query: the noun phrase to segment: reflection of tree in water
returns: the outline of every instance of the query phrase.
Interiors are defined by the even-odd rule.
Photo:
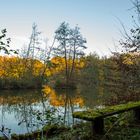
[[[32,115],[31,115],[37,103],[41,101],[41,99],[39,91],[35,91],[26,90],[22,91],[3,91],[0,96],[1,113],[1,125],[5,125],[4,122],[5,116],[6,118],[6,113],[10,114],[14,114],[15,118],[18,122],[24,121],[26,125],[27,131],[28,133],[29,131],[29,125],[33,120]]]
[[[9,117],[5,116],[10,113],[15,119],[20,126],[19,127],[23,127],[27,129],[26,132],[30,132],[36,129],[39,129],[41,124],[42,125],[48,122],[47,121],[45,117],[46,113],[46,112],[50,115],[54,115],[54,109],[55,111],[55,117],[53,116],[47,118],[48,120],[49,121],[53,123],[57,122],[59,116],[61,115],[64,118],[62,123],[69,124],[73,122],[72,113],[74,109],[78,109],[84,105],[84,103],[83,99],[79,96],[77,91],[75,90],[57,90],[56,92],[51,88],[47,86],[41,91],[25,91],[3,91],[0,96],[1,112],[1,126],[3,123]],[[18,129],[18,126],[14,126],[17,128]],[[36,119],[39,118],[39,120]],[[9,124],[8,121],[7,124]]]
[[[40,99],[41,101],[40,92],[41,91],[33,90],[20,90],[22,91],[18,90],[4,90],[6,91],[2,91],[2,93],[0,95],[0,104],[3,102],[5,104],[9,105],[10,108],[11,105],[22,104],[23,98],[27,100],[24,101],[27,103],[29,102],[32,103],[39,102]],[[2,101],[4,100],[4,102]]]
[[[49,99],[50,106],[51,105],[57,107],[58,109],[62,109],[59,111],[63,112],[64,116],[64,124],[68,124],[68,126],[71,122],[75,122],[74,121],[72,117],[72,113],[74,112],[74,109],[84,106],[84,101],[80,96],[78,92],[78,90],[63,89],[62,91],[62,89],[60,90],[61,89],[54,90],[48,86],[45,86],[43,90],[44,96],[48,97]]]
[[[85,106],[88,108],[94,108],[95,106],[99,106],[103,104],[104,100],[109,96],[109,94],[104,86],[100,85],[96,86],[98,85],[88,86],[82,85],[82,87],[81,85],[79,89],[80,89],[79,93],[80,91],[80,95],[84,100]]]

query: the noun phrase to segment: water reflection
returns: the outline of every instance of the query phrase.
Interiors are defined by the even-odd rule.
[[[82,97],[84,100],[84,106],[88,107],[89,108],[95,108],[93,107],[98,106],[102,105],[105,100],[109,95],[109,93],[106,88],[105,88],[102,86],[97,86],[90,88],[88,88],[83,85],[79,87],[81,99]]]
[[[9,91],[1,91],[0,96],[0,126],[4,125],[6,127],[11,129],[13,134],[14,133],[22,133],[31,132],[35,130],[35,129],[39,129],[42,126],[47,122],[45,115],[48,110],[52,110],[56,109],[56,110],[55,114],[51,114],[51,115],[55,115],[53,119],[53,123],[57,118],[57,117],[61,116],[63,119],[62,123],[69,125],[73,123],[74,123],[74,121],[72,117],[72,113],[77,110],[85,109],[90,107],[91,108],[96,105],[99,104],[99,98],[101,101],[102,94],[97,94],[97,89],[87,89],[67,90],[69,89],[61,90],[55,90],[49,87],[50,86],[45,86],[42,90],[38,91],[34,90],[25,90],[19,91],[21,90]],[[38,120],[37,117],[41,117]],[[36,115],[40,114],[40,116]]]
[[[22,120],[26,120],[26,122],[30,122],[32,118],[31,117],[31,112],[32,108],[36,107],[36,103],[37,104],[38,104],[37,106],[39,106],[40,99],[41,100],[39,91],[28,91],[24,90],[26,91],[1,91],[0,98],[0,112],[1,110],[0,116],[0,120],[1,126],[4,125],[6,127],[11,129],[13,133],[14,132],[19,133],[24,133],[29,131],[27,125],[29,124],[25,123],[20,126],[18,126],[18,122],[20,122]]]
[[[79,91],[77,90],[64,89],[62,90],[58,89],[60,90],[54,90],[49,87],[50,86],[45,86],[43,90],[44,95],[47,97],[48,97],[50,105],[51,105],[58,108],[62,113],[63,111],[63,116],[64,124],[70,125],[73,121],[74,124],[74,119],[72,118],[72,114],[74,111],[75,110],[79,109],[84,107],[84,100],[80,95]]]

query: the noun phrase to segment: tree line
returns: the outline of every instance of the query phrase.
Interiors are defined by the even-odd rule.
[[[41,32],[38,29],[37,25],[33,23],[29,44],[16,56],[11,57],[11,52],[12,53],[17,54],[17,51],[10,49],[10,38],[7,38],[6,34],[6,30],[1,30],[0,39],[0,52],[10,55],[10,56],[1,56],[0,61],[1,65],[0,66],[1,71],[0,74],[0,88],[38,88],[45,84],[49,84],[54,87],[61,88],[77,88],[80,84],[89,86],[98,87],[102,87],[102,91],[104,90],[111,93],[114,93],[112,102],[116,103],[118,98],[122,102],[128,98],[127,100],[131,100],[131,98],[137,99],[137,95],[139,94],[140,80],[140,42],[139,13],[139,5],[138,0],[133,2],[137,15],[137,24],[135,21],[134,25],[128,34],[123,25],[124,33],[124,38],[120,39],[119,45],[122,51],[121,53],[116,52],[112,52],[112,54],[109,58],[105,57],[100,58],[97,54],[90,54],[85,57],[84,51],[87,47],[86,46],[86,40],[80,32],[80,28],[76,25],[73,29],[67,22],[62,22],[59,27],[55,31],[53,40],[52,45],[48,45],[46,40],[45,44],[45,48],[41,48],[40,36]]]

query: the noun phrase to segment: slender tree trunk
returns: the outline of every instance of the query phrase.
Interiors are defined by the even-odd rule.
[[[52,50],[56,39],[56,38],[55,36],[52,44],[48,53],[48,57],[46,53],[45,55],[46,60],[44,60],[44,67],[43,71],[41,75],[41,85],[43,85],[44,77],[47,67],[47,62],[45,61],[48,61],[50,57],[51,53]],[[47,57],[47,58],[46,59],[46,57]]]
[[[76,41],[74,43],[74,49],[73,56],[71,69],[69,77],[70,80],[72,78],[73,70],[74,72],[75,63],[76,51],[75,45]]]
[[[68,75],[68,64],[67,60],[68,62],[67,57],[67,53],[66,44],[66,40],[64,40],[64,44],[65,54],[64,58],[65,56],[65,74],[66,80],[66,84],[67,86],[69,82]]]

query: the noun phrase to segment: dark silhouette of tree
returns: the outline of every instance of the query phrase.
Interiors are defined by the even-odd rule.
[[[17,54],[18,52],[16,50],[10,49],[10,43],[11,39],[6,37],[7,30],[6,29],[2,29],[4,30],[1,30],[0,35],[0,52],[2,52],[9,55],[11,53]]]
[[[131,32],[127,32],[125,27],[121,22],[124,32],[123,34],[124,38],[120,40],[121,47],[122,46],[125,50],[125,52],[138,52],[139,54],[140,50],[140,0],[134,0],[132,1],[133,7],[130,9],[134,9],[134,10],[136,14],[136,16],[132,16],[132,18],[134,22],[134,24],[131,30],[129,31]]]

